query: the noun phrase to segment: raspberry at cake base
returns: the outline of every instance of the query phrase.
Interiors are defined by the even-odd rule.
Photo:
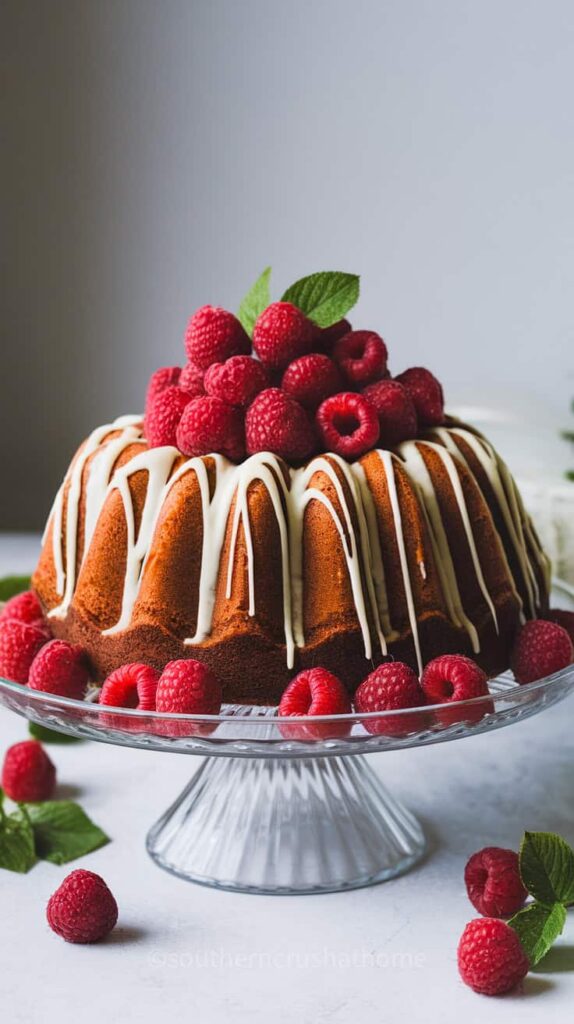
[[[369,331],[352,331],[339,309],[339,331],[305,308],[305,288],[296,315],[272,309],[290,304],[265,302],[253,324],[219,318],[217,307],[203,307],[195,330],[191,318],[185,344],[195,383],[187,403],[172,393],[162,420],[161,396],[178,385],[177,367],[154,392],[146,417],[126,416],[95,430],[79,449],[55,499],[33,583],[54,635],[82,645],[97,680],[127,662],[144,662],[160,670],[171,660],[189,657],[207,663],[221,681],[226,703],[274,704],[298,670],[319,665],[338,675],[352,692],[374,666],[392,657],[420,671],[439,654],[460,652],[474,658],[490,676],[508,667],[514,638],[522,621],[542,615],[548,606],[549,566],[510,472],[487,440],[470,426],[443,414],[441,389],[434,377],[432,424],[425,413],[425,377],[410,370],[391,381],[384,343],[375,345]],[[296,361],[320,352],[334,362],[333,395],[311,411],[281,388],[281,375]],[[229,382],[239,379],[240,365],[206,374],[211,365],[252,358],[264,366],[258,395],[235,406]],[[388,421],[404,388],[409,418]],[[225,379],[227,399],[201,388]],[[320,381],[305,380],[305,394],[321,393]],[[257,421],[258,409],[279,417],[277,423]],[[278,450],[256,450],[260,437]],[[282,363],[282,329],[289,331]],[[333,450],[324,450],[326,437],[334,439]],[[200,350],[201,368],[192,358]]]

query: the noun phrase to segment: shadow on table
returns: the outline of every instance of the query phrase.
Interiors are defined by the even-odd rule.
[[[533,970],[536,974],[558,973],[574,971],[574,945],[568,945],[558,945],[552,948]]]
[[[134,945],[146,939],[147,933],[145,929],[135,926],[123,925],[125,926],[118,925],[106,939],[105,945]]]

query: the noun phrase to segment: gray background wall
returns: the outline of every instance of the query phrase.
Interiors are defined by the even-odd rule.
[[[273,263],[277,291],[301,274],[326,267],[362,272],[363,294],[357,321],[381,330],[389,344],[395,370],[422,361],[443,377],[448,395],[496,400],[515,393],[537,414],[566,419],[573,381],[574,14],[570,1],[346,0],[290,0],[1,0],[3,155],[0,442],[1,468],[0,527],[25,529],[40,526],[73,448],[92,427],[121,412],[140,410],[147,376],[157,365],[180,360],[185,319],[196,306],[210,301],[233,308],[263,265]]]

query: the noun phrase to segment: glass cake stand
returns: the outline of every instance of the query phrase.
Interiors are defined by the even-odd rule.
[[[77,737],[150,750],[201,755],[206,758],[183,792],[151,829],[146,840],[149,854],[161,868],[190,881],[223,889],[253,893],[304,894],[339,891],[381,882],[408,871],[425,853],[425,837],[417,820],[385,789],[363,755],[456,740],[511,725],[556,704],[574,689],[574,664],[549,677],[521,687],[508,672],[489,682],[490,695],[459,703],[409,711],[288,719],[278,719],[273,708],[225,705],[218,716],[181,716],[120,709],[50,695],[0,679],[0,704],[36,723]],[[574,608],[572,589],[558,584],[556,596],[562,607]]]

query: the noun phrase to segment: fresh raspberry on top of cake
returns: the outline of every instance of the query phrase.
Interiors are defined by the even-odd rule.
[[[235,355],[249,354],[251,350],[250,340],[239,320],[231,313],[222,308],[205,305],[196,311],[188,322],[185,338],[185,347],[189,361],[202,369],[207,369],[212,363],[221,362]]]
[[[191,457],[202,456],[213,453],[220,453],[232,461],[238,462],[242,460],[245,454],[245,443],[243,415],[240,409],[210,395],[206,395],[191,400],[185,409],[177,429],[176,437],[178,450]]]
[[[260,393],[248,409],[245,422],[247,451],[250,456],[261,451],[268,451],[280,456],[287,460],[301,461],[311,455],[316,445],[315,435],[309,419],[303,407],[287,394],[278,388],[269,388]]]
[[[188,404],[192,400],[189,394],[177,386],[172,385],[159,392],[152,400],[144,419],[144,433],[150,448],[169,446],[176,446],[176,439],[177,429],[183,413]]]
[[[416,410],[418,421],[421,426],[428,426],[439,425],[444,422],[444,398],[442,386],[435,376],[428,369],[421,367],[408,368],[394,379],[401,383],[411,398]]]
[[[517,681],[521,684],[529,683],[553,674],[570,665],[574,657],[573,643],[567,631],[557,623],[543,620],[534,620],[526,623],[520,630],[511,655],[511,667]]]
[[[359,330],[349,332],[337,341],[334,347],[333,354],[334,359],[350,382],[356,385],[364,385],[384,377],[387,371],[387,348],[382,338],[374,331]]]
[[[342,376],[337,366],[327,355],[320,353],[313,353],[308,355],[302,356],[292,362],[285,371],[281,383],[281,388],[306,408],[313,411],[328,397],[342,390],[343,386]]]
[[[181,371],[179,381],[179,385],[182,390],[187,391],[192,397],[197,397],[205,393],[204,380],[204,375],[205,371],[191,362],[187,362]]]
[[[379,444],[380,448],[391,448],[403,441],[416,436],[417,430],[417,417],[414,405],[409,395],[401,384],[393,380],[382,380],[367,386],[363,392],[363,397],[369,401],[375,408],[378,418],[380,431]]]
[[[277,302],[268,306],[259,316],[253,329],[253,346],[261,361],[273,369],[282,369],[298,357],[312,352],[318,335],[318,328],[307,318],[303,312],[289,302]]]
[[[250,356],[234,356],[223,363],[214,363],[205,371],[204,384],[207,393],[223,400],[230,404],[248,408],[255,396],[270,385],[269,373],[263,364]]]
[[[317,349],[329,355],[332,353],[335,343],[342,337],[352,330],[350,322],[346,319],[342,319],[328,327],[320,330],[317,341]]]
[[[325,450],[333,452],[347,459],[355,459],[374,447],[379,437],[379,424],[375,408],[364,396],[351,392],[341,392],[326,399],[319,408],[316,415],[317,426]]]
[[[169,387],[174,387],[179,385],[182,371],[178,365],[158,368],[151,376],[148,383],[145,402],[145,409],[146,415],[150,407],[156,396],[165,390]]]

